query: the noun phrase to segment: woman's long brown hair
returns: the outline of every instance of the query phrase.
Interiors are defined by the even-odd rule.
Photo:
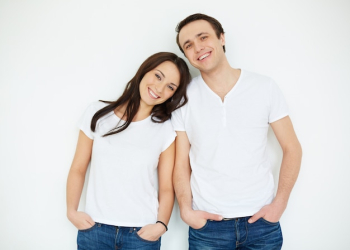
[[[97,121],[101,118],[122,105],[126,105],[126,109],[123,115],[127,120],[121,125],[116,127],[103,136],[106,136],[122,132],[129,126],[138,111],[140,104],[140,98],[139,85],[145,74],[152,70],[165,61],[169,61],[175,64],[180,73],[180,84],[172,98],[170,98],[163,103],[154,106],[151,113],[152,122],[161,123],[171,118],[171,113],[178,108],[179,108],[186,104],[188,100],[186,93],[187,86],[191,80],[191,76],[187,65],[184,60],[173,53],[167,52],[160,52],[151,56],[144,61],[133,78],[128,82],[122,95],[114,102],[99,100],[102,102],[110,104],[96,112],[91,121],[91,130],[95,133]]]

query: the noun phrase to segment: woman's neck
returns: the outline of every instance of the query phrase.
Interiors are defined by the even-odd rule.
[[[143,120],[150,116],[153,107],[147,106],[146,108],[141,101],[139,108],[139,109],[136,114],[132,121],[133,122],[135,122]],[[114,111],[114,112],[119,118],[123,120],[127,120],[126,113],[125,113],[127,105],[128,104],[124,104],[124,105],[117,107]]]

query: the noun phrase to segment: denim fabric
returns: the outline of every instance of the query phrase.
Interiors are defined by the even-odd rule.
[[[281,228],[279,222],[275,223],[269,222],[261,218],[253,224],[247,223],[250,216],[232,220],[214,221],[208,220],[204,227],[197,229],[189,228],[189,249],[192,250],[264,250],[281,250],[283,239]]]
[[[142,227],[120,227],[102,224],[100,223],[95,223],[94,227],[84,230],[79,230],[77,240],[78,249],[81,250],[122,250],[133,250],[137,249],[142,250],[160,250],[161,240],[159,239],[156,241],[149,241],[141,238],[137,233]]]

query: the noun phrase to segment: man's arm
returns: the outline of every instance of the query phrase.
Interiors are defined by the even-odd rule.
[[[301,146],[298,140],[296,135],[291,121],[288,116],[270,124],[283,151],[283,157],[279,177],[279,182],[276,196],[271,204],[264,206],[263,208],[250,218],[249,222],[252,223],[256,221],[262,217],[267,220],[271,222],[277,222],[282,215],[287,205],[290,194],[298,176],[300,168],[301,163],[302,151]]]
[[[190,145],[186,132],[182,131],[177,131],[176,146],[176,154],[174,171],[173,175],[173,179],[176,196],[179,204],[181,217],[183,221],[193,228],[196,229],[203,227],[208,219],[215,220],[222,220],[222,216],[217,215],[208,213],[203,211],[194,211],[192,208],[192,194],[190,185],[190,181],[191,171],[189,159]]]

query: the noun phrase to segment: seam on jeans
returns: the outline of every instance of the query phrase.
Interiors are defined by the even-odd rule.
[[[245,220],[246,234],[246,236],[243,242],[239,242],[238,245],[242,244],[246,242],[248,237],[248,229],[247,222],[248,224],[247,220]]]
[[[115,233],[115,239],[114,246],[117,246],[117,235]]]

